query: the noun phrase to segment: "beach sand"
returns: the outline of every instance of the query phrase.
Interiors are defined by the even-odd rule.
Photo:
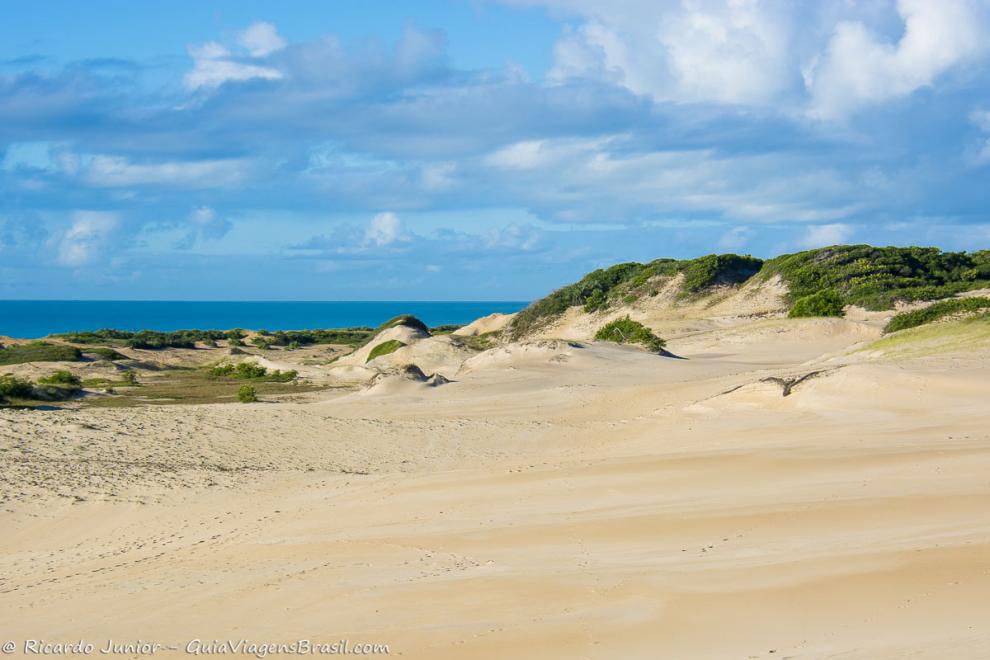
[[[372,392],[334,390],[276,403],[0,412],[0,619],[5,638],[62,641],[148,640],[183,648],[191,639],[379,643],[404,658],[980,658],[990,650],[990,346],[963,326],[937,338],[919,331],[917,341],[883,341],[873,321],[754,319],[743,325],[697,324],[666,333],[675,360],[612,344],[539,340],[502,347],[472,357],[440,388],[408,380]]]

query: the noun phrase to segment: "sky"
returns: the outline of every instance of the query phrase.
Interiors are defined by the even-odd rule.
[[[0,299],[338,300],[530,300],[597,268],[621,262],[732,252],[763,257],[833,244],[931,245],[954,250],[990,249],[990,0],[678,0],[464,0],[280,2],[235,1],[146,3],[5,0],[0,6]]]

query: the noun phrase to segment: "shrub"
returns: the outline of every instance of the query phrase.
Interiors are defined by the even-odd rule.
[[[938,302],[924,308],[898,314],[890,320],[884,330],[885,333],[895,332],[933,322],[956,313],[975,312],[985,309],[990,308],[990,298],[957,298]]]
[[[656,335],[648,328],[642,324],[627,317],[614,320],[602,327],[595,335],[596,340],[627,344],[641,344],[652,352],[660,352],[665,347],[665,341]]]
[[[255,336],[251,341],[251,343],[260,349],[266,350],[270,348],[270,344],[268,340],[261,336]]]
[[[398,340],[389,340],[375,346],[369,353],[366,362],[370,361],[378,357],[392,353],[406,345],[406,344]]]
[[[95,347],[97,348],[86,349],[84,352],[98,356],[100,359],[108,361],[114,361],[128,358],[124,355],[111,348],[105,347]]]
[[[244,385],[239,388],[237,392],[237,398],[240,403],[248,403],[257,402],[257,396],[255,388],[248,385]]]
[[[49,375],[38,379],[38,384],[51,385],[79,385],[81,382],[81,378],[66,370],[60,370]]]
[[[788,318],[817,317],[840,317],[844,315],[843,309],[844,305],[841,296],[833,290],[827,289],[801,298],[796,301],[788,314]]]
[[[0,377],[0,400],[12,398],[32,398],[34,389],[32,383],[27,380],[19,378],[11,374],[5,374]]]
[[[274,370],[263,379],[268,382],[290,382],[296,379],[298,372],[294,370],[281,371],[279,370]]]
[[[401,325],[418,329],[425,333],[429,334],[429,329],[427,325],[413,315],[403,314],[390,319],[381,325],[375,331],[375,335],[389,328],[396,327]]]
[[[26,344],[10,346],[0,350],[0,365],[8,365],[35,362],[54,362],[63,361],[70,362],[82,360],[82,352],[75,347],[41,341]]]
[[[122,377],[124,382],[128,385],[135,386],[139,384],[136,372],[130,370],[124,372]]]

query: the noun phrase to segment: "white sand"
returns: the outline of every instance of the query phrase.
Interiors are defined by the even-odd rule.
[[[675,323],[683,332],[668,345],[683,361],[607,344],[532,341],[473,356],[442,387],[398,387],[374,396],[328,392],[311,402],[48,411],[0,411],[0,594],[0,619],[6,639],[141,639],[183,644],[190,638],[380,642],[404,658],[980,658],[990,647],[987,601],[990,579],[990,332],[953,324],[869,346],[878,336],[876,320],[789,320],[763,317],[703,318],[693,312]],[[819,371],[783,397],[778,382]]]

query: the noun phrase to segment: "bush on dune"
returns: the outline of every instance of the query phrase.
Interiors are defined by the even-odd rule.
[[[257,402],[257,396],[255,388],[248,385],[244,385],[239,388],[237,392],[237,398],[240,403],[248,403]]]
[[[81,378],[66,370],[60,370],[49,375],[38,379],[38,384],[51,385],[79,385],[81,382]]]
[[[841,296],[833,290],[824,290],[798,299],[791,308],[788,315],[789,318],[821,317],[844,317],[844,306]]]
[[[937,302],[927,307],[895,315],[885,327],[884,332],[889,333],[911,328],[934,322],[951,315],[965,313],[972,313],[990,309],[990,298],[976,297],[974,298],[958,298]]]
[[[596,340],[625,344],[638,344],[642,345],[652,352],[658,353],[663,350],[666,342],[642,324],[626,316],[611,322],[602,327],[595,335]]]

